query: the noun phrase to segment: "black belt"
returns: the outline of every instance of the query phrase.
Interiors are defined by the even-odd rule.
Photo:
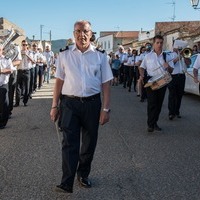
[[[172,76],[182,76],[186,74],[181,73],[177,73],[179,74],[172,74]]]
[[[25,72],[31,70],[29,69],[18,69],[18,71],[22,71]]]
[[[63,95],[64,98],[68,99],[72,99],[80,101],[84,102],[82,101],[90,101],[100,97],[100,93],[90,96],[86,97],[80,97],[72,95]]]

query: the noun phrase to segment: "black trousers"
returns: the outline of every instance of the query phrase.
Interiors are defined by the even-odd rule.
[[[36,66],[34,68],[34,77],[33,90],[34,92],[37,88],[37,80],[39,69],[39,67],[36,63]]]
[[[172,81],[168,84],[169,94],[168,99],[168,103],[169,115],[178,115],[180,114],[180,110],[182,98],[184,93],[185,83],[185,78],[186,80],[185,74],[175,74],[177,75],[172,75]]]
[[[33,94],[34,84],[35,70],[35,68],[31,68],[30,70],[30,74],[29,87],[29,96],[31,96],[32,92]]]
[[[13,103],[15,90],[16,86],[17,72],[15,71],[14,70],[12,74],[10,74],[8,86],[9,88],[8,94],[9,98],[9,109],[10,115],[13,109]]]
[[[76,99],[63,96],[61,104],[62,116],[61,123],[61,127],[63,130],[62,155],[62,166],[63,174],[61,184],[71,186],[73,186],[76,171],[78,176],[84,177],[88,177],[91,169],[91,164],[95,150],[98,136],[99,118],[100,117],[101,103],[100,95],[96,98],[91,100],[87,100],[81,101]]]
[[[157,124],[157,120],[158,121],[162,106],[165,95],[166,90],[166,86],[163,87],[157,90],[153,90],[149,87],[146,88],[147,98],[147,113],[148,117],[147,121],[148,127],[154,128],[153,127]]]
[[[17,80],[16,87],[16,104],[19,104],[20,100],[20,98],[23,90],[23,103],[25,103],[25,105],[28,101],[29,90],[30,78],[30,70],[18,70]]]
[[[8,120],[9,114],[9,107],[8,92],[8,84],[6,84],[1,86],[0,87],[0,127],[6,126]]]

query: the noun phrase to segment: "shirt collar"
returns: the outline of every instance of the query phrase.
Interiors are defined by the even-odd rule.
[[[84,53],[91,51],[93,51],[94,53],[95,49],[95,45],[94,47],[91,43],[88,48]],[[76,44],[75,43],[72,47],[72,51],[78,50],[79,52],[79,49],[78,49]]]

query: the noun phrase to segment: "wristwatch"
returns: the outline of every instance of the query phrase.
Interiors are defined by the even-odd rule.
[[[103,108],[103,111],[108,113],[112,110],[106,108]]]

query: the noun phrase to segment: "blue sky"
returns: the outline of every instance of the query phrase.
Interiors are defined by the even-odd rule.
[[[73,27],[74,22],[81,19],[89,20],[92,24],[93,30],[99,34],[100,31],[121,31],[140,30],[141,28],[146,31],[153,29],[156,22],[167,21],[171,21],[174,13],[174,8],[172,4],[173,0],[98,0],[59,0],[55,1],[45,0],[9,0],[11,1],[1,0],[0,13],[0,17],[3,17],[19,26],[25,30],[27,36],[32,39],[32,36],[35,35],[35,39],[40,39],[40,25],[44,25],[42,31],[43,32],[42,37],[47,40],[49,39],[49,33],[51,30],[52,36],[52,40],[59,39],[66,39],[72,37]],[[200,10],[194,10],[191,5],[189,0],[175,0],[175,21],[187,21],[200,20]]]

